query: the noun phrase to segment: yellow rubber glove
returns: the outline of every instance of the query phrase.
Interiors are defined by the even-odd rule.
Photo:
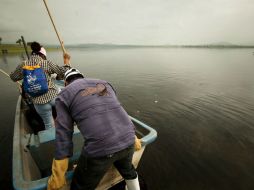
[[[60,188],[65,185],[66,185],[66,181],[65,174],[68,168],[68,158],[67,158],[60,160],[55,160],[54,158],[52,165],[52,174],[49,179],[48,182],[47,190],[56,190]]]
[[[136,151],[140,150],[142,146],[141,141],[141,139],[138,139],[136,135],[135,137],[135,141],[134,145],[135,151]]]

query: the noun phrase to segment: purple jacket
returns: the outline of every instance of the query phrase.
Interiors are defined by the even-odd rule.
[[[84,78],[86,79],[78,79],[74,81],[62,90],[56,99],[56,108],[57,112],[56,127],[56,150],[55,159],[61,159],[72,156],[73,152],[73,145],[72,141],[73,129],[73,123],[75,122],[84,138],[84,144],[82,154],[92,157],[96,157],[105,156],[117,152],[126,148],[132,144],[134,144],[135,134],[134,126],[127,114],[119,102],[111,85],[107,82],[102,80]]]

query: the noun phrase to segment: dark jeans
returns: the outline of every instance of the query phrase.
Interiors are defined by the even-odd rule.
[[[74,172],[74,174],[71,185],[71,190],[94,190],[97,186],[104,175],[109,168],[113,164],[117,169],[124,179],[135,179],[137,176],[136,170],[132,164],[132,159],[134,152],[134,146],[132,145],[127,148],[113,154],[102,157],[99,157],[93,158],[82,155],[80,157],[76,168]]]

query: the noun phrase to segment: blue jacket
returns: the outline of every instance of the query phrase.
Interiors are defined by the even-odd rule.
[[[82,154],[92,157],[96,157],[105,156],[117,152],[126,148],[132,144],[134,144],[135,134],[134,126],[125,110],[123,108],[118,100],[112,87],[108,82],[101,80],[84,78],[86,79],[77,79],[63,89],[57,97],[56,102],[57,117],[56,122],[56,150],[55,159],[61,159],[72,156],[73,152],[73,145],[72,141],[73,129],[73,123],[75,122],[84,138],[84,144]]]

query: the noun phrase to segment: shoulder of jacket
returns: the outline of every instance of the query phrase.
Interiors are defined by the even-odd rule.
[[[54,64],[51,60],[47,59],[45,60],[44,61],[50,64]]]
[[[103,84],[109,83],[107,81],[99,79],[90,78],[86,78],[84,79],[88,82],[87,83],[91,82],[92,83],[105,83]]]
[[[27,59],[27,63],[33,63],[31,64],[40,63],[44,61],[41,57],[34,55],[32,55],[28,61]]]

